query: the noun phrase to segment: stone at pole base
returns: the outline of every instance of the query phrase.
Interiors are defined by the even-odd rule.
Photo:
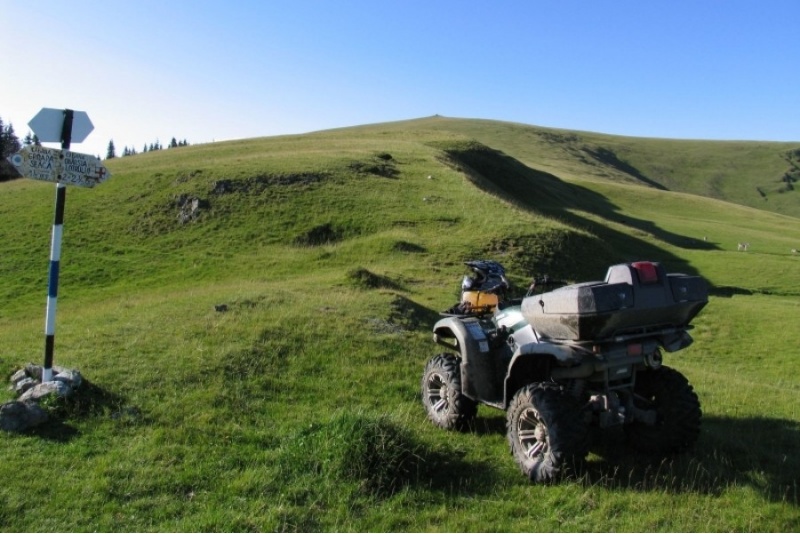
[[[45,423],[49,418],[48,412],[34,402],[27,402],[13,401],[0,405],[0,430],[12,432],[22,432],[28,429]]]
[[[30,363],[10,377],[10,388],[19,396],[18,400],[0,405],[0,430],[15,432],[22,432],[47,422],[49,418],[47,410],[39,406],[39,402],[49,398],[61,399],[71,396],[83,381],[81,374],[75,370],[54,366],[53,371],[55,375],[51,381],[41,383],[42,371],[41,366]]]

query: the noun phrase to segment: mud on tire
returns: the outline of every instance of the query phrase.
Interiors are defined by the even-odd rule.
[[[439,427],[450,430],[464,430],[477,414],[477,403],[462,394],[460,366],[461,358],[452,354],[444,353],[432,358],[427,364],[423,373],[421,385],[422,401],[429,419]]]
[[[664,365],[659,370],[637,373],[634,391],[634,403],[638,409],[656,410],[656,424],[651,426],[638,421],[625,426],[625,431],[629,444],[636,449],[644,452],[658,454],[669,454],[682,452],[692,447],[699,437],[702,412],[698,398],[688,380],[679,372]]]
[[[523,473],[533,482],[549,482],[579,471],[588,453],[588,426],[573,398],[567,395],[558,385],[549,383],[535,383],[523,387],[514,395],[507,412],[507,433],[512,455]]]

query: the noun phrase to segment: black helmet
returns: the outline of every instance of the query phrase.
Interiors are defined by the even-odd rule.
[[[465,275],[462,282],[462,291],[479,291],[489,293],[503,293],[509,289],[509,284],[505,276],[505,269],[500,263],[490,260],[472,260],[464,263],[473,270],[473,275]]]

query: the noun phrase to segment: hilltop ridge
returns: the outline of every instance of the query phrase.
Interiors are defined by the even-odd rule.
[[[671,191],[695,194],[796,217],[800,216],[800,193],[795,190],[800,174],[800,142],[693,140],[689,139],[643,138],[546,127],[484,119],[468,119],[435,116],[409,120],[339,129],[335,131],[432,131],[465,136],[512,156],[529,167],[551,173],[562,179],[582,181],[602,180],[643,185]]]

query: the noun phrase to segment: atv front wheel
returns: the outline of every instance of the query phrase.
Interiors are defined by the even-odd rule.
[[[465,429],[477,413],[477,403],[463,395],[461,387],[460,358],[452,354],[444,353],[432,358],[426,365],[421,384],[422,402],[425,408],[429,419],[439,427],[450,430],[454,429],[461,430]]]
[[[634,405],[641,410],[650,410],[655,412],[655,424],[651,425],[638,421],[625,426],[627,439],[632,446],[640,451],[659,454],[669,454],[682,452],[693,446],[699,436],[702,412],[698,398],[688,380],[679,371],[663,366],[657,370],[637,373],[634,391]]]
[[[573,398],[568,395],[557,384],[537,383],[523,387],[514,395],[507,413],[507,433],[512,455],[523,473],[533,482],[546,482],[554,480],[578,468],[588,453],[588,426]]]

